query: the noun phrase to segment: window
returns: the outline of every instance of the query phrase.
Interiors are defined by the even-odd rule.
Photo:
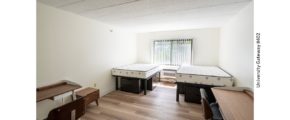
[[[184,39],[180,40],[155,40],[153,43],[153,63],[157,64],[172,65],[190,64],[191,63],[192,53],[192,39]]]

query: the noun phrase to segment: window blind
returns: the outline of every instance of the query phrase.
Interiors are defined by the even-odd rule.
[[[153,43],[153,61],[155,64],[172,65],[176,65],[189,64],[191,63],[192,53],[192,39],[178,39],[176,40],[155,40]]]

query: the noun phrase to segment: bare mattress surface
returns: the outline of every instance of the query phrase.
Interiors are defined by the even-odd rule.
[[[127,65],[119,67],[113,68],[112,73],[112,75],[119,76],[130,77],[141,78],[145,78],[149,77],[154,74],[160,70],[159,66],[154,64],[129,64],[131,65]]]
[[[177,73],[184,74],[202,75],[209,76],[225,77],[231,77],[231,76],[219,68],[215,66],[181,66],[180,69],[178,69]]]
[[[176,76],[177,82],[184,82],[188,83],[201,84],[219,86],[231,86],[233,85],[233,81],[232,76],[228,74],[221,69],[215,66],[181,66],[177,71],[177,72]]]

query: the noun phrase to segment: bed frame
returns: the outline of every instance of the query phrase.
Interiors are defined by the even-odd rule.
[[[214,87],[233,86],[233,78],[230,74],[226,72],[222,69],[218,67],[218,68],[230,76],[228,77],[221,76],[205,75],[181,73],[177,73],[176,75],[177,79],[181,79],[179,80],[177,80],[176,100],[178,103],[179,99],[179,94],[184,94],[185,101],[188,102],[200,103],[201,98],[199,89],[202,88],[204,88],[209,94],[209,100],[210,102],[214,102],[215,100],[212,93],[211,88]]]
[[[146,78],[141,78],[129,77],[119,76],[113,75],[114,78],[115,76],[116,90],[120,90],[120,84],[122,84],[122,82],[129,82],[130,80],[134,80],[132,81],[137,82],[138,85],[133,88],[122,88],[122,87],[121,85],[121,90],[128,91],[133,91],[135,93],[139,93],[143,90],[142,89],[144,90],[144,95],[148,94],[147,93],[147,90],[152,90],[156,87],[153,86],[153,77],[157,75],[158,73],[159,77],[159,82],[160,80],[160,71],[162,70],[160,70],[158,71],[152,75]]]

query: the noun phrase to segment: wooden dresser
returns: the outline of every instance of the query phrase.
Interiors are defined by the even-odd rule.
[[[92,88],[88,87],[89,88],[86,88],[76,92],[76,95],[82,97],[84,97],[85,103],[85,108],[87,108],[87,107],[90,103],[95,102],[98,106],[99,93],[99,89]]]

